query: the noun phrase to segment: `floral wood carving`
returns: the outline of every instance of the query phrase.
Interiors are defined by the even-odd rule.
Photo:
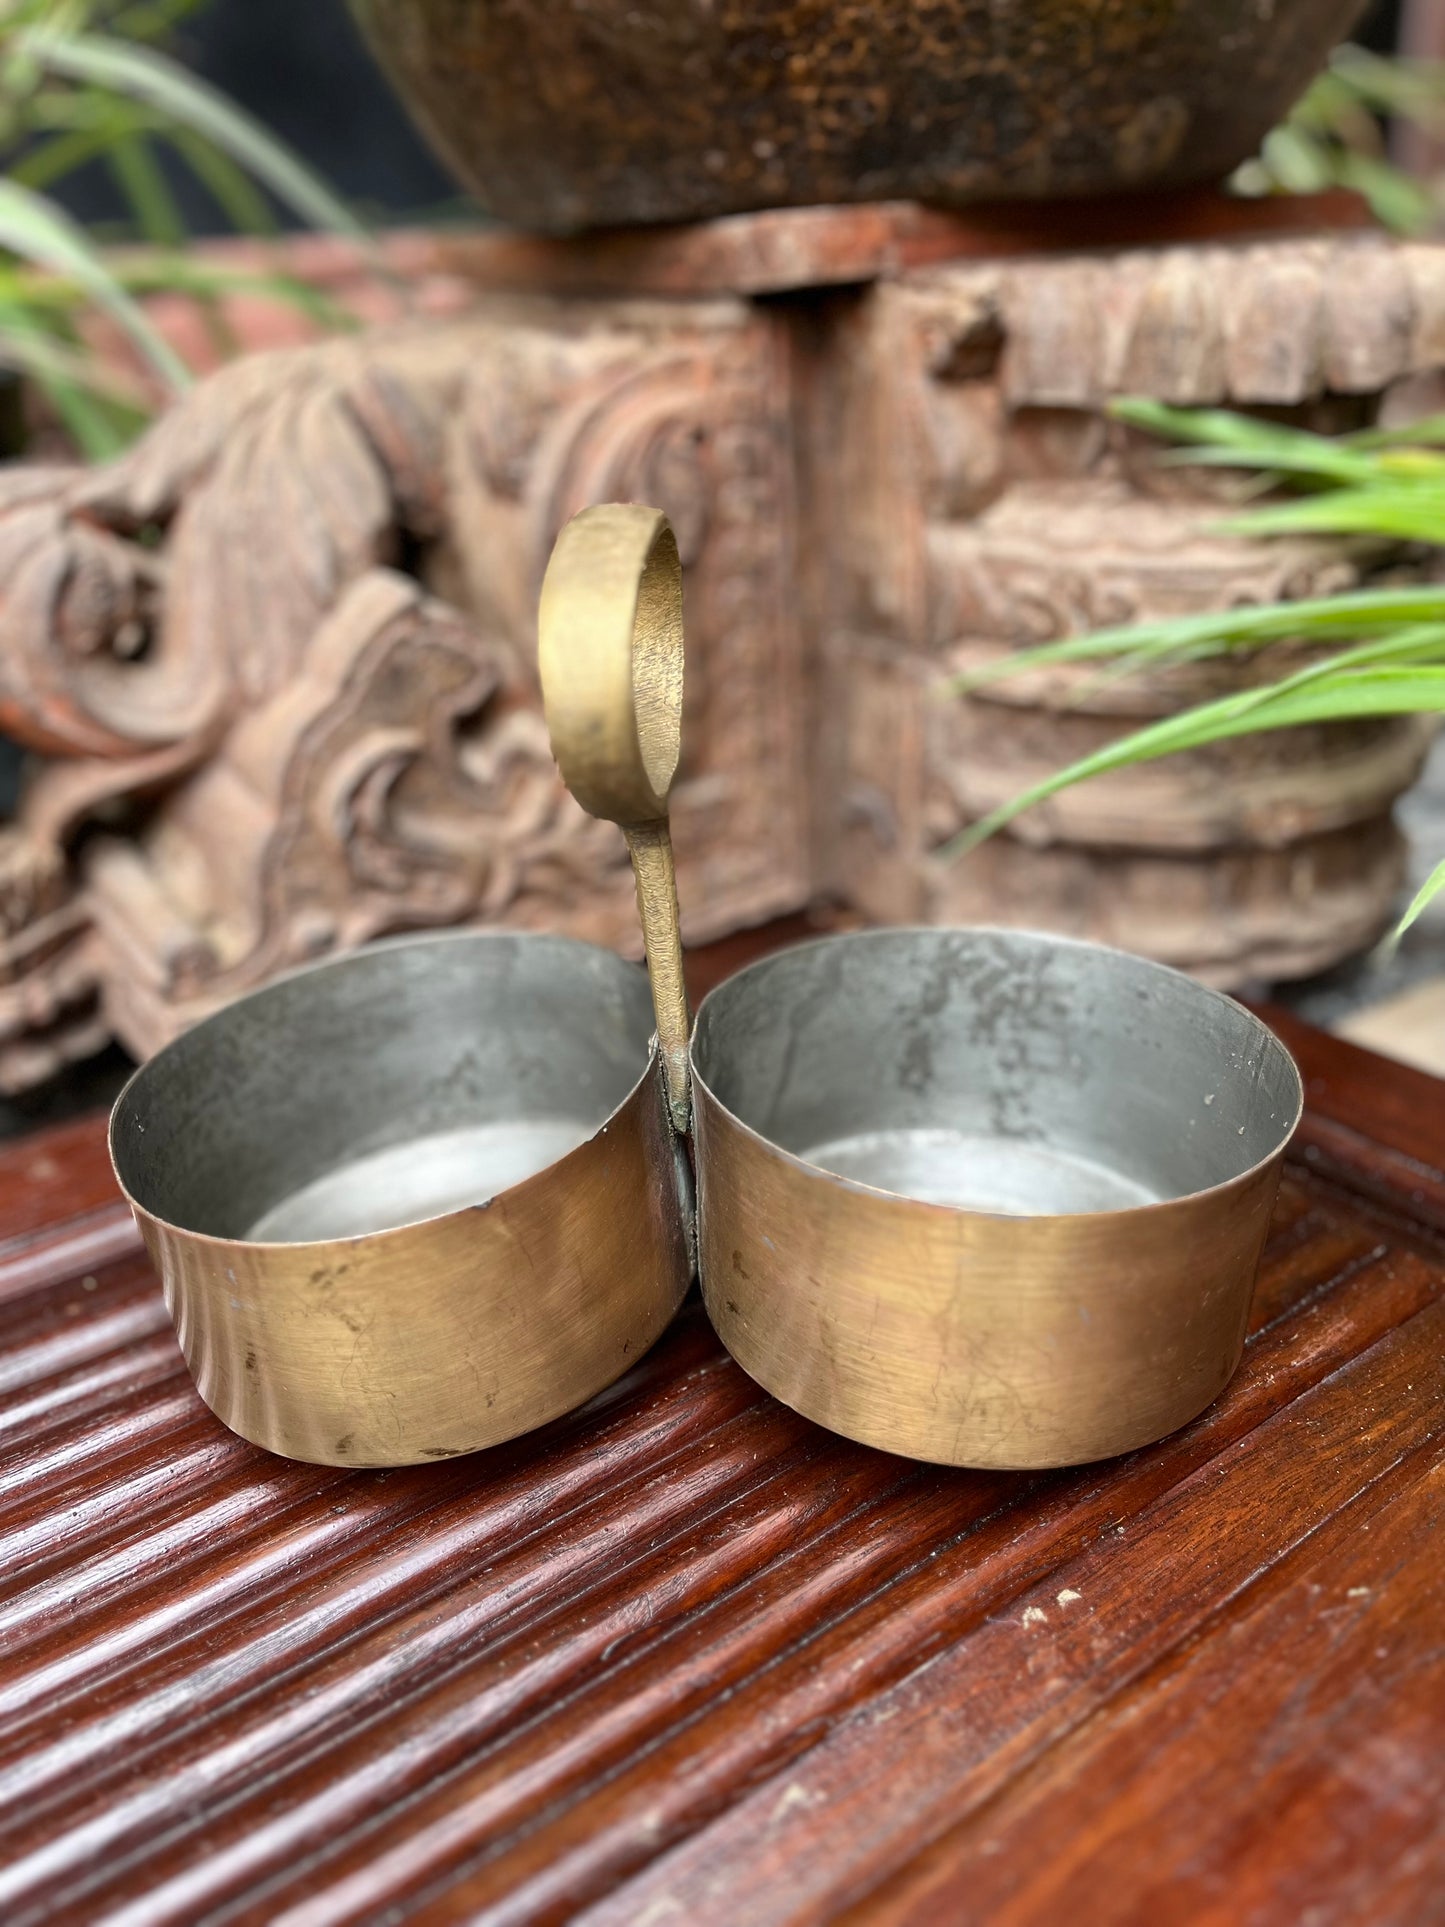
[[[556,777],[536,699],[533,626],[537,587],[557,526],[589,500],[642,496],[669,509],[689,557],[692,660],[676,830],[692,933],[703,936],[798,905],[808,892],[798,707],[757,697],[798,661],[784,579],[789,551],[785,365],[775,322],[742,304],[568,306],[510,302],[467,320],[412,326],[239,362],[209,379],[127,457],[105,470],[19,470],[0,483],[0,720],[39,759],[16,823],[0,833],[0,1087],[18,1088],[113,1034],[142,1054],[214,1005],[288,966],[388,931],[472,921],[564,929],[636,950],[638,939],[621,837],[572,806]]]
[[[236,362],[205,382],[124,459],[99,472],[37,467],[0,475],[0,726],[35,752],[19,821],[0,829],[0,1088],[25,1086],[115,1034],[138,1053],[275,971],[385,932],[469,921],[564,929],[636,950],[636,923],[620,838],[573,809],[555,778],[537,705],[533,626],[538,584],[556,529],[588,501],[645,498],[671,514],[688,566],[689,657],[683,765],[673,805],[685,920],[703,938],[835,894],[874,917],[1021,921],[1105,937],[1227,981],[1315,969],[1368,941],[1388,915],[1401,869],[1390,805],[1419,764],[1421,733],[1408,721],[1324,729],[1140,770],[1065,795],[959,866],[937,853],[958,826],[1044,769],[1181,700],[1182,683],[1099,685],[1066,673],[1000,683],[968,706],[935,699],[951,671],[1039,637],[1132,617],[1347,586],[1383,564],[1370,551],[1301,542],[1254,546],[1212,534],[1217,483],[1158,467],[1154,448],[1107,421],[1108,396],[1138,388],[1172,401],[1268,405],[1328,424],[1436,409],[1445,352],[1445,247],[1324,236],[952,262],[849,288],[757,302],[682,293],[649,301],[450,291],[448,315]],[[870,210],[813,210],[809,232],[835,262]]]
[[[1052,799],[960,865],[937,854],[959,828],[1038,778],[1187,699],[1237,686],[1258,670],[1232,661],[1162,679],[1111,679],[1090,668],[1007,679],[965,702],[938,697],[946,677],[1036,641],[1131,621],[1343,590],[1397,561],[1365,546],[1294,540],[1258,544],[1217,532],[1219,478],[1159,464],[1157,446],[1108,420],[1110,396],[1140,391],[1177,403],[1290,406],[1307,422],[1368,422],[1380,409],[1424,413],[1445,352],[1445,250],[1366,237],[1164,249],[944,267],[871,290],[849,322],[849,374],[833,378],[847,465],[832,509],[846,531],[825,627],[828,680],[848,693],[833,713],[825,750],[835,803],[825,862],[832,887],[878,918],[1029,922],[1138,949],[1224,983],[1309,973],[1370,942],[1388,919],[1404,869],[1390,808],[1420,770],[1428,735],[1415,719],[1339,725],[1235,742],[1103,778]]]
[[[185,1020],[286,968],[387,932],[480,920],[577,925],[579,901],[607,936],[621,927],[630,901],[630,877],[612,839],[559,790],[541,718],[508,692],[506,655],[412,582],[387,570],[358,577],[320,627],[292,683],[248,714],[193,779],[176,790],[135,839],[97,838],[86,855],[89,896],[100,942],[126,969],[115,973],[117,1019],[134,1048],[154,1048]]]

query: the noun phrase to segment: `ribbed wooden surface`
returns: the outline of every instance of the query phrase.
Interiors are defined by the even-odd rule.
[[[767,1399],[721,1354],[693,1300],[655,1353],[588,1411],[491,1455],[386,1475],[288,1466],[228,1436],[192,1393],[150,1273],[111,1188],[98,1120],[18,1143],[0,1161],[0,1921],[283,1923],[582,1919],[619,1926],[790,1921],[1417,1921],[1445,1918],[1445,1174],[1445,1085],[1296,1029],[1313,1105],[1268,1249],[1245,1368],[1213,1410],[1159,1447],[1109,1465],[1049,1476],[940,1473],[835,1441]]]

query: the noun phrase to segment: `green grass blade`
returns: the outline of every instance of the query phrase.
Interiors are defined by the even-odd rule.
[[[1369,481],[1376,472],[1376,464],[1369,452],[1317,435],[1223,410],[1185,410],[1139,397],[1125,397],[1112,402],[1108,413],[1124,424],[1189,448],[1223,450],[1219,460],[1232,453],[1240,466],[1311,473],[1348,483]]]
[[[186,232],[184,220],[151,145],[145,136],[134,132],[118,133],[107,153],[108,164],[132,211],[141,234],[153,246],[176,248],[184,241]]]
[[[57,182],[98,158],[103,158],[110,144],[110,132],[97,127],[86,127],[55,135],[42,140],[7,168],[10,178],[37,192],[44,192]]]
[[[1334,439],[1221,410],[1183,410],[1140,398],[1123,398],[1112,403],[1109,413],[1126,424],[1181,445],[1162,454],[1164,462],[1193,462],[1216,467],[1235,466],[1290,474],[1311,475],[1345,484],[1369,485],[1398,452],[1445,444],[1445,414],[1390,429],[1369,429]],[[1414,471],[1426,474],[1438,472],[1430,462]]]
[[[1221,532],[1263,536],[1290,534],[1361,535],[1394,542],[1420,541],[1438,544],[1445,540],[1445,484],[1435,482],[1406,485],[1382,480],[1367,488],[1339,489],[1307,499],[1266,507],[1218,523]]]
[[[365,241],[368,233],[344,203],[294,151],[219,92],[155,49],[91,34],[62,35],[32,28],[18,36],[21,49],[48,73],[141,102],[180,126],[187,127],[233,158],[304,220],[316,227]]]
[[[1431,665],[1342,670],[1332,675],[1315,675],[1308,684],[1290,683],[1221,698],[1143,727],[1039,781],[963,831],[939,852],[945,859],[964,854],[1007,825],[1023,811],[1084,780],[1244,734],[1326,721],[1445,711],[1445,664]]]
[[[81,350],[34,323],[34,319],[0,305],[0,363],[45,385],[55,383],[85,390],[140,417],[147,412],[147,398],[136,384],[98,363]]]
[[[267,235],[275,233],[278,223],[269,204],[243,169],[206,139],[184,127],[170,130],[171,143],[234,229],[244,234]]]
[[[1368,450],[1445,445],[1445,414],[1438,413],[1392,428],[1376,428],[1354,432],[1343,439],[1351,447]]]
[[[70,280],[101,308],[111,315],[170,388],[178,392],[190,384],[188,370],[94,250],[83,230],[52,203],[12,180],[0,176],[0,246],[34,264]]]
[[[970,850],[1027,810],[1088,779],[1242,735],[1349,719],[1445,712],[1445,597],[1431,584],[1223,612],[1072,637],[1019,652],[950,681],[948,691],[961,694],[1031,669],[1070,663],[1112,662],[1120,674],[1288,640],[1350,644],[1280,680],[1204,702],[1146,725],[1039,781],[961,832],[938,852],[945,860]],[[1445,417],[1394,433],[1382,430],[1336,442],[1220,411],[1180,411],[1149,401],[1125,400],[1112,411],[1132,426],[1188,443],[1190,452],[1174,459],[1263,471],[1324,484],[1327,492],[1234,517],[1224,528],[1256,536],[1285,533],[1356,534],[1440,544],[1445,538],[1445,463],[1428,451],[1445,437]],[[1442,862],[1402,919],[1396,939],[1445,886]]]
[[[1204,468],[1240,472],[1269,487],[1281,478],[1324,485],[1369,485],[1380,471],[1381,457],[1362,459],[1348,470],[1326,468],[1311,451],[1278,450],[1267,460],[1226,447],[1194,447],[1164,452],[1158,459],[1159,466],[1170,468]]]
[[[112,264],[117,279],[133,294],[180,293],[202,301],[213,301],[233,293],[258,294],[293,307],[322,328],[338,333],[357,327],[357,318],[341,303],[316,286],[281,269],[242,268],[185,255],[128,253],[116,256]]]
[[[1277,693],[1222,721],[1218,728],[1193,737],[1191,747],[1239,735],[1329,721],[1445,712],[1445,663],[1344,672],[1288,694]]]
[[[1435,213],[1434,198],[1422,183],[1387,161],[1341,147],[1334,159],[1334,174],[1337,185],[1354,190],[1366,200],[1377,220],[1396,234],[1411,235],[1422,233],[1432,224]]]
[[[113,377],[62,333],[57,334],[54,316],[32,312],[21,303],[0,300],[0,362],[28,376],[48,401],[82,453],[91,460],[109,459],[126,448],[146,419],[145,399],[121,380]]]
[[[1349,42],[1334,51],[1329,73],[1343,84],[1354,98],[1381,113],[1400,115],[1414,120],[1438,123],[1445,112],[1445,64],[1436,61],[1382,56]]]
[[[1390,947],[1396,945],[1408,930],[1415,923],[1437,895],[1445,891],[1445,859],[1431,873],[1415,896],[1390,937]]]
[[[1438,659],[1445,663],[1445,623],[1428,623],[1394,629],[1379,637],[1358,641],[1354,646],[1304,664],[1287,677],[1234,692],[1234,699],[1244,710],[1347,669]],[[1107,685],[1119,676],[1133,673],[1135,666],[1126,661],[1112,665],[1113,675],[1105,672],[1091,679],[1079,695]],[[1178,658],[1166,658],[1163,666],[1170,666]]]
[[[1445,619],[1445,585],[1414,585],[1353,592],[1339,596],[1256,606],[1088,633],[1032,647],[948,680],[943,693],[960,695],[1032,669],[1121,658],[1145,668],[1157,666],[1165,659],[1196,658],[1283,641],[1340,642]]]
[[[81,454],[90,462],[111,461],[129,446],[144,418],[132,424],[121,420],[89,388],[41,376],[36,381]]]
[[[101,16],[110,30],[128,40],[152,40],[167,37],[180,22],[206,4],[208,0],[138,0],[137,4],[116,4],[116,0],[107,0]]]

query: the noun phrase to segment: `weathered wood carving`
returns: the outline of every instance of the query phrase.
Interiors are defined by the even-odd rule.
[[[240,361],[211,378],[109,469],[21,468],[0,478],[0,727],[35,753],[19,820],[0,829],[0,1087],[21,1088],[114,1035],[144,1053],[218,1002],[295,963],[388,931],[477,920],[550,927],[635,946],[635,919],[620,837],[576,812],[556,780],[536,704],[533,624],[537,584],[557,527],[588,501],[644,498],[669,511],[689,568],[689,677],[683,775],[673,798],[685,920],[699,939],[835,894],[873,916],[1024,921],[1102,935],[1225,980],[1314,969],[1368,940],[1388,913],[1400,865],[1389,805],[1417,768],[1422,735],[1410,722],[1321,730],[1164,764],[1074,792],[959,866],[936,853],[962,823],[1040,771],[1179,699],[1180,686],[1016,679],[965,705],[937,699],[943,678],[980,655],[1099,622],[1348,585],[1399,559],[1322,544],[1249,545],[1214,534],[1212,485],[1166,470],[1103,413],[1114,392],[1293,409],[1304,419],[1343,420],[1429,407],[1445,355],[1445,250],[1361,237],[960,262],[809,298],[620,300],[474,293],[466,312]]]
[[[533,614],[539,576],[558,525],[590,500],[643,496],[668,508],[688,558],[696,655],[675,817],[692,933],[703,937],[796,905],[807,893],[799,655],[788,588],[787,378],[776,324],[740,303],[541,312],[510,303],[470,320],[408,328],[237,363],[204,385],[125,460],[106,471],[18,471],[0,491],[0,712],[5,728],[45,759],[0,847],[0,1084],[25,1085],[115,1031],[138,1052],[278,969],[385,931],[478,919],[563,928],[619,944],[636,943],[631,887],[619,836],[581,815],[559,785],[535,702]]]
[[[1110,396],[1141,391],[1172,402],[1292,408],[1305,420],[1371,419],[1379,407],[1411,407],[1410,385],[1440,366],[1445,322],[1445,252],[1362,237],[948,267],[875,288],[850,323],[851,370],[838,400],[853,458],[834,510],[848,529],[828,619],[829,682],[847,690],[830,741],[836,806],[827,867],[831,884],[872,916],[1034,922],[1134,947],[1224,982],[1307,974],[1370,942],[1388,917],[1402,873],[1390,806],[1418,772],[1428,733],[1412,719],[1280,733],[1133,770],[1069,791],[961,864],[934,854],[960,827],[1035,779],[1208,687],[1258,673],[1248,664],[1219,664],[1184,679],[1111,681],[1094,670],[999,682],[969,701],[938,700],[948,676],[1018,646],[1099,626],[1347,588],[1400,559],[1355,546],[1297,540],[1261,545],[1216,532],[1219,479],[1157,465],[1154,447],[1107,419]]]

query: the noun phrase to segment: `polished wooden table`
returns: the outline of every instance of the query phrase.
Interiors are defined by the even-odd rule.
[[[224,1432],[191,1391],[152,1276],[108,1176],[99,1118],[32,1135],[0,1152],[0,1921],[284,1924],[582,1920],[625,1927],[850,1919],[893,1922],[1423,1922],[1445,1911],[1445,1086],[1282,1019],[1307,1076],[1310,1103],[1267,1250],[1246,1363],[1223,1399],[1184,1432],[1125,1460],[1044,1477],[939,1472],[836,1441],[767,1398],[719,1351],[694,1297],[657,1349],[608,1395],[531,1439],[470,1459],[395,1473],[343,1473],[273,1460]]]

